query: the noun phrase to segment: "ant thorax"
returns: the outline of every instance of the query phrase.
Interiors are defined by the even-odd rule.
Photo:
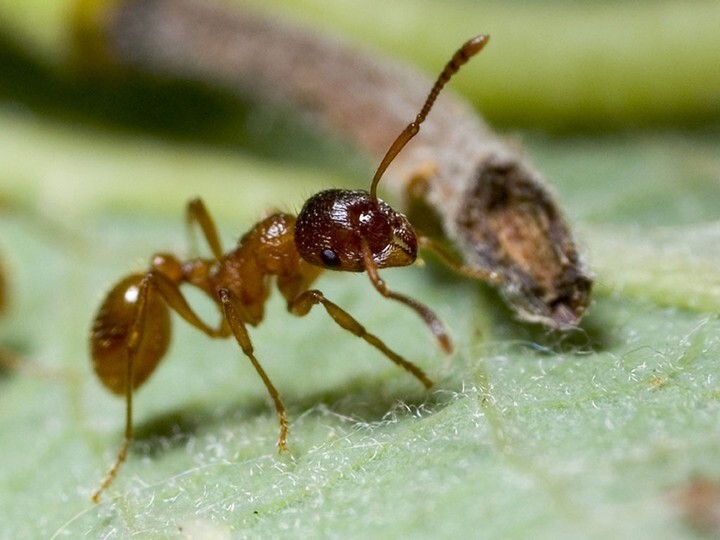
[[[295,245],[301,256],[309,263],[332,270],[362,272],[367,270],[366,249],[378,268],[405,266],[412,264],[416,260],[418,242],[414,231],[407,218],[380,199],[373,199],[369,192],[362,190],[345,190],[335,189],[323,191],[308,199],[298,215],[295,231]]]

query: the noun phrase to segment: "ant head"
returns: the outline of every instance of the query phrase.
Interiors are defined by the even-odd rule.
[[[318,193],[306,202],[297,219],[294,236],[298,253],[309,263],[329,269],[361,272],[366,270],[364,250],[367,245],[377,268],[405,266],[413,263],[416,259],[418,242],[415,232],[405,216],[393,209],[377,197],[377,186],[384,172],[397,155],[418,132],[443,87],[458,70],[487,44],[488,36],[482,35],[469,40],[456,52],[440,74],[416,118],[406,127],[394,141],[381,161],[372,181],[370,191],[329,190]]]
[[[378,268],[412,265],[417,256],[417,237],[407,218],[380,199],[373,199],[368,191],[324,190],[308,199],[298,216],[294,234],[296,247],[303,259],[312,264],[334,270],[361,272],[365,270],[363,244],[367,245]]]

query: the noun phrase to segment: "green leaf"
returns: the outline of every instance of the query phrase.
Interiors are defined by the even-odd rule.
[[[27,354],[25,369],[5,373],[0,381],[0,520],[7,537],[140,535],[149,538],[201,535],[232,536],[468,536],[481,529],[486,537],[664,537],[688,534],[670,493],[695,476],[719,476],[720,419],[717,227],[710,219],[718,193],[716,158],[711,151],[718,137],[627,137],[621,142],[532,139],[530,149],[553,179],[587,246],[600,285],[582,331],[564,338],[513,322],[495,295],[480,286],[428,267],[387,271],[387,282],[436,308],[452,330],[458,352],[444,359],[420,323],[399,307],[378,300],[363,276],[328,274],[317,285],[393,346],[428,371],[438,384],[426,395],[416,381],[331,323],[323,312],[295,320],[274,297],[262,325],[251,332],[258,355],[285,399],[291,416],[290,453],[280,456],[275,451],[278,423],[261,382],[232,342],[213,342],[176,320],[174,342],[166,361],[135,400],[137,440],[117,480],[98,507],[87,500],[119,446],[124,407],[93,379],[86,350],[87,327],[103,291],[124,274],[140,268],[154,250],[183,251],[182,203],[202,192],[229,244],[271,204],[298,207],[304,193],[317,188],[306,171],[264,163],[193,145],[164,143],[46,122],[7,109],[0,115],[3,186],[44,217],[9,211],[2,215],[2,251],[14,298],[0,335],[5,344]],[[652,206],[675,208],[660,225],[642,202],[629,202],[640,188],[654,192]],[[683,190],[679,179],[694,177],[694,190]],[[259,184],[245,181],[249,170],[264,180]],[[694,148],[694,152],[668,152],[677,147]],[[213,312],[193,295],[208,317]]]

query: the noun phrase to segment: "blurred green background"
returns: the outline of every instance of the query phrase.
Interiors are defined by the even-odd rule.
[[[86,351],[88,325],[104,291],[124,274],[143,268],[154,250],[184,251],[183,209],[187,199],[200,194],[217,219],[227,247],[269,208],[296,211],[308,195],[327,186],[366,186],[374,165],[345,144],[308,131],[296,118],[258,115],[256,103],[234,99],[217,89],[139,74],[91,76],[74,62],[70,43],[73,2],[0,0],[0,259],[9,281],[10,304],[0,324],[0,346],[25,357],[21,369],[0,371],[0,538],[94,537],[189,538],[297,537],[680,538],[719,535],[720,524],[693,505],[686,489],[699,479],[720,483],[720,323],[720,152],[720,5],[716,2],[476,2],[275,0],[255,3],[266,12],[347,37],[379,54],[395,55],[433,74],[462,40],[479,32],[492,34],[492,46],[474,68],[478,74],[452,82],[500,132],[519,140],[554,187],[597,276],[596,297],[581,330],[565,337],[515,322],[492,291],[431,266],[386,272],[390,285],[435,307],[451,328],[458,352],[443,358],[414,316],[378,300],[364,276],[324,275],[317,287],[431,374],[438,384],[430,394],[317,312],[296,321],[272,298],[265,323],[251,332],[259,357],[282,393],[292,419],[289,456],[273,452],[278,424],[261,383],[232,342],[212,342],[177,320],[172,350],[158,373],[136,397],[137,440],[120,477],[99,507],[87,499],[116,451],[123,425],[123,406],[94,381]],[[212,321],[212,308],[190,292],[191,302]],[[718,508],[720,494],[704,501]]]

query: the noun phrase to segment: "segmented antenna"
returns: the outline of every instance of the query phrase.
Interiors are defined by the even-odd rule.
[[[373,200],[377,200],[376,192],[379,181],[386,169],[396,156],[404,147],[419,131],[420,124],[425,120],[441,90],[454,74],[486,45],[489,39],[488,35],[480,35],[469,40],[457,51],[446,65],[433,86],[421,110],[416,117],[400,134],[392,144],[380,164],[373,178],[370,193]]]

